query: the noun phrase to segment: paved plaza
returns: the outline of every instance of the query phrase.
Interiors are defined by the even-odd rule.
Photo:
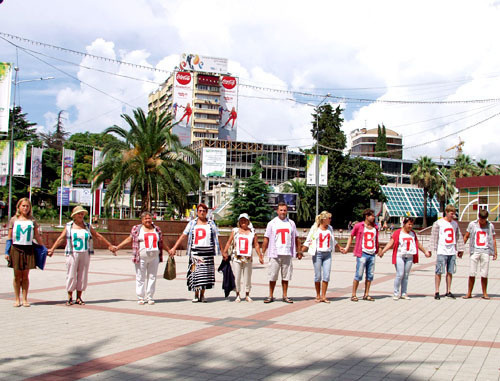
[[[296,302],[288,305],[279,299],[270,305],[262,302],[268,291],[266,267],[254,262],[252,303],[236,303],[223,297],[221,274],[216,274],[216,288],[207,291],[208,303],[192,303],[186,284],[187,257],[177,256],[177,280],[158,279],[155,305],[136,304],[134,267],[129,250],[116,257],[99,250],[91,261],[88,290],[84,293],[85,306],[65,306],[65,263],[62,249],[58,250],[45,269],[31,272],[30,307],[13,308],[12,273],[3,260],[0,269],[0,308],[2,321],[0,379],[72,380],[76,379],[139,380],[174,379],[201,380],[359,380],[395,379],[424,380],[500,380],[500,261],[493,262],[490,268],[490,300],[479,299],[480,281],[476,281],[474,299],[463,300],[468,274],[468,255],[459,261],[452,289],[459,297],[455,300],[446,299],[434,300],[434,258],[421,257],[421,264],[414,265],[409,282],[410,300],[392,300],[394,273],[390,252],[377,261],[372,291],[375,301],[350,302],[355,260],[352,255],[335,254],[329,296],[332,304],[314,303],[313,271],[310,257],[294,261],[294,272],[288,295]],[[281,297],[281,289],[277,288],[275,296]]]

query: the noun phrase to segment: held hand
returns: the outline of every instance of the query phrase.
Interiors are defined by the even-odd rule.
[[[458,257],[461,258],[462,258],[463,254],[463,252],[461,251],[457,253]]]
[[[169,251],[170,256],[175,256],[176,252],[177,251],[173,248],[172,247]]]
[[[228,256],[227,253],[223,253],[222,255],[224,260],[228,260]]]
[[[259,254],[259,263],[263,265],[264,263],[264,259],[263,254]]]
[[[108,248],[112,253],[115,256],[117,256],[116,251],[117,253],[117,249],[118,250],[116,246],[112,245],[111,244]]]
[[[381,259],[384,255],[384,253],[380,252],[379,251],[378,255]]]
[[[496,252],[493,256],[493,260],[497,260],[497,254]]]
[[[303,257],[303,254],[300,252],[297,253],[297,257],[300,261]]]
[[[54,253],[54,250],[52,249],[48,249],[47,255],[50,257],[52,257]]]
[[[340,250],[342,254],[347,254],[347,248],[343,247],[345,248],[341,248]]]
[[[5,260],[8,261],[9,261],[9,255],[5,254]]]
[[[424,253],[427,258],[431,257],[431,253],[428,251],[427,251]]]

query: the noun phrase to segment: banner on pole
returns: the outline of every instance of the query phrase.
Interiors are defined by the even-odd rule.
[[[39,188],[41,187],[42,179],[42,158],[43,150],[42,148],[32,147],[31,160],[31,175],[30,173],[31,178],[30,182],[32,187]]]
[[[307,155],[306,172],[306,184],[314,186],[316,185],[316,155],[309,154]],[[319,155],[319,169],[318,186],[327,186],[328,176],[328,155]]]
[[[14,153],[13,176],[25,176],[25,168],[27,148],[27,142],[23,141],[14,141]]]
[[[71,189],[69,188],[63,188],[62,197],[62,205],[61,202],[61,187],[58,187],[57,200],[57,205],[60,206],[69,206],[70,204],[70,193]]]
[[[74,150],[66,149],[63,148],[63,183],[63,187],[72,187],[73,175],[74,160],[75,156],[75,152]]]
[[[3,62],[0,62],[0,133],[8,133],[9,127],[9,119],[10,101],[11,95],[12,73],[12,64]]]
[[[9,174],[9,166],[10,146],[10,142],[7,140],[3,140],[1,141],[0,142],[0,176],[8,176]]]
[[[102,151],[97,150],[93,149],[93,153],[92,170],[93,170],[98,166],[101,164],[104,159],[103,154],[102,156]],[[103,186],[103,183],[101,183],[99,187],[101,190]]]

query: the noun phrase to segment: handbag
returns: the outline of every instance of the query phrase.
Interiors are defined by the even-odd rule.
[[[48,252],[47,248],[45,246],[34,243],[33,244],[33,249],[35,257],[36,266],[42,270],[44,269]]]
[[[176,278],[176,266],[174,257],[169,256],[167,260],[165,268],[163,277],[168,280],[172,280]]]

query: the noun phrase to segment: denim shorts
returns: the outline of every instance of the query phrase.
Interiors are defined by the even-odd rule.
[[[362,252],[362,256],[356,258],[356,273],[354,278],[356,281],[360,281],[363,279],[363,275],[366,269],[366,281],[372,281],[374,277],[375,263],[375,254],[371,255]]]
[[[446,270],[446,273],[453,274],[456,272],[456,256],[454,255],[442,255],[438,254],[437,257],[436,263],[435,274],[440,275],[444,273]]]

